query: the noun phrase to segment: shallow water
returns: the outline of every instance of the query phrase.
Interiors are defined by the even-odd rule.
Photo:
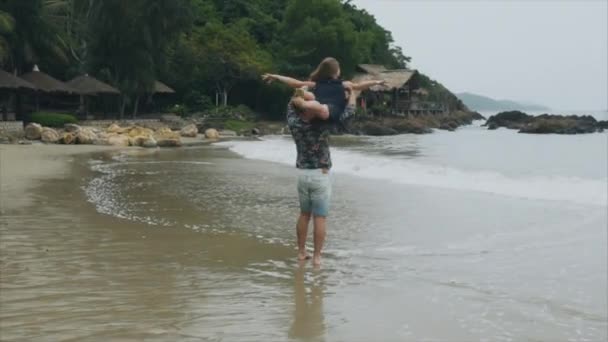
[[[485,170],[461,164],[458,157],[445,162],[449,172],[435,169],[441,153],[451,153],[449,139],[472,140],[485,138],[474,130],[459,135],[401,136],[392,141],[370,140],[341,143],[335,150],[334,197],[325,258],[321,270],[295,263],[294,223],[298,213],[294,173],[290,163],[291,141],[273,137],[261,142],[231,143],[221,147],[169,150],[140,154],[125,153],[77,159],[72,177],[47,183],[39,191],[35,210],[9,213],[1,229],[0,334],[1,340],[208,340],[447,341],[484,340],[599,341],[608,338],[606,286],[607,213],[603,196],[588,184],[607,185],[596,173],[574,167],[554,168],[558,180],[578,178],[582,183],[567,182],[565,192],[522,188],[506,192],[514,184],[526,185],[530,178],[517,170],[501,170],[499,164],[488,162]],[[493,171],[489,182],[475,185],[481,172]],[[560,161],[549,156],[537,168]],[[495,187],[496,180],[510,181],[507,186]],[[253,159],[247,161],[226,148]],[[426,184],[446,177],[440,184]]]

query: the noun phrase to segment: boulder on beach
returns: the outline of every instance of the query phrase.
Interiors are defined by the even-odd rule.
[[[135,137],[128,137],[130,146],[143,146],[144,141],[145,141],[149,138],[145,136],[137,136]]]
[[[126,129],[121,127],[118,125],[114,123],[110,125],[106,130],[107,133],[124,133]]]
[[[216,140],[220,137],[219,133],[216,129],[210,128],[205,131],[205,137],[208,139],[212,139]]]
[[[166,127],[158,129],[155,133],[153,138],[155,139],[158,146],[161,147],[177,147],[182,145],[181,138],[180,134]]]
[[[26,139],[31,140],[39,140],[41,139],[42,129],[43,129],[41,125],[36,123],[30,123],[25,127],[24,131]]]
[[[64,125],[64,129],[66,132],[75,133],[81,130],[82,127],[76,124],[69,123]]]
[[[76,133],[76,139],[78,144],[93,144],[94,142],[97,138],[97,136],[91,129],[87,128],[80,128]]]
[[[57,143],[60,139],[61,138],[57,131],[51,128],[45,127],[42,129],[41,136],[41,140],[46,143]]]
[[[129,137],[151,137],[154,133],[154,131],[148,128],[146,128],[138,126],[134,126],[129,129],[128,133]]]
[[[74,144],[76,141],[76,137],[74,133],[66,132],[61,136],[60,141],[63,144]]]
[[[198,129],[196,125],[194,124],[189,124],[181,129],[180,131],[180,135],[184,137],[196,137],[198,133]]]
[[[157,142],[153,137],[150,137],[143,141],[143,142],[141,146],[147,148],[153,148],[158,147],[158,143]]]
[[[128,147],[129,145],[129,138],[127,135],[119,134],[110,134],[108,137],[108,144],[113,146],[117,146]]]

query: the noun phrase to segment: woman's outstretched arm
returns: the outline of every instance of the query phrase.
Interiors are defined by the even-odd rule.
[[[263,80],[268,83],[271,83],[276,80],[287,85],[292,88],[311,87],[315,87],[315,82],[309,81],[301,81],[290,77],[274,74],[265,74],[261,76]]]
[[[387,81],[381,80],[371,80],[367,81],[363,81],[355,83],[356,82],[349,81],[345,81],[345,86],[346,86],[350,85],[353,90],[358,90],[360,91],[368,89],[373,86],[380,85],[385,85]]]

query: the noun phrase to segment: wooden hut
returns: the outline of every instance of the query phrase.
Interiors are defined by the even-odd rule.
[[[353,81],[358,82],[368,80],[381,80],[385,81],[385,85],[376,86],[372,87],[365,93],[363,98],[367,106],[381,105],[389,108],[390,113],[394,115],[417,114],[431,113],[432,114],[442,113],[444,110],[442,105],[431,101],[427,101],[428,91],[419,87],[419,74],[417,70],[403,69],[397,69],[389,70],[380,65],[362,64],[357,67],[358,74],[354,77]]]

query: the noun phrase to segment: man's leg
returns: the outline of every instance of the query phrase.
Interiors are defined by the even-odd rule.
[[[309,223],[311,217],[310,213],[301,213],[298,220],[297,225],[297,233],[298,255],[298,260],[305,260],[309,258],[309,257],[306,251],[306,242]]]
[[[321,262],[321,253],[324,243],[326,235],[326,217],[322,216],[314,216],[314,247],[313,260],[313,264],[318,266]]]

